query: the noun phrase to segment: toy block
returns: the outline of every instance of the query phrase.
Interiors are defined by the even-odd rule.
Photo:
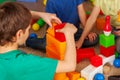
[[[55,38],[61,42],[62,42],[66,41],[64,33],[58,32],[55,31]],[[54,27],[55,30],[60,29],[64,27],[66,23],[61,23],[63,24],[59,24],[55,26]]]
[[[47,39],[46,37],[47,46],[53,47],[51,46],[55,47],[56,52],[59,52],[60,55],[64,53],[65,53],[66,47],[66,42],[61,42],[56,39],[50,35],[48,34],[46,35]]]
[[[105,25],[105,17],[103,16],[101,16],[97,18],[96,23],[96,29],[99,30],[103,30],[103,29]]]
[[[76,80],[87,80],[85,78],[81,77]]]
[[[54,77],[54,80],[69,80],[69,79],[66,74],[67,73],[56,73]]]
[[[102,56],[104,55],[98,55],[103,58],[102,59],[103,63],[102,61],[103,65],[107,63],[108,61],[112,66],[113,64],[113,62],[115,58],[115,55],[112,55],[108,57]]]
[[[119,55],[120,55],[116,50],[115,54],[115,58],[120,58]]]
[[[78,72],[68,72],[67,75],[68,76],[70,80],[76,80],[80,77],[80,73]]]
[[[107,14],[106,19],[105,25],[103,31],[105,36],[109,36],[111,34],[112,28],[110,24],[110,16],[108,15]]]
[[[94,48],[80,48],[82,49],[77,49],[77,63],[81,61],[83,59],[89,59],[95,55],[95,53]]]
[[[108,47],[115,45],[115,39],[113,34],[108,35],[110,36],[105,36],[104,34],[100,34],[99,38],[100,36],[100,45],[101,45],[107,48]]]
[[[59,60],[63,60],[64,58],[64,54],[61,54],[60,56],[59,52],[56,51],[54,47],[52,47],[46,46],[46,56],[50,58],[53,58]]]
[[[100,53],[106,57],[108,57],[114,54],[115,52],[115,46],[114,45],[106,48],[104,46],[100,45]]]
[[[109,75],[108,80],[120,80],[120,75],[112,75],[114,76],[110,76]]]
[[[97,67],[102,65],[102,58],[100,56],[96,55],[94,56],[90,59],[90,63],[94,66]]]
[[[47,30],[47,34],[52,35],[50,36],[55,37],[54,28],[52,27],[53,28],[48,28]]]
[[[107,63],[111,63],[109,64],[113,65],[113,62],[115,58],[115,55],[113,55],[108,57],[102,56],[104,55],[99,55],[102,59],[102,65],[98,67],[94,67],[94,66],[90,64],[90,65],[86,67],[82,70],[81,71],[81,76],[85,78],[87,80],[93,80],[95,74],[98,73],[103,73],[103,65]]]
[[[66,41],[64,33],[58,32],[57,32],[54,30],[60,29],[64,27],[66,23],[58,24],[54,23],[51,25],[53,25],[52,29],[50,28],[48,28],[47,33],[48,33],[53,36],[58,40],[61,42],[62,42]]]
[[[45,21],[41,18],[37,21],[37,25],[38,23],[41,29],[45,24]]]
[[[103,66],[102,65],[98,67],[94,67],[94,66],[90,64],[90,65],[85,68],[82,70],[81,71],[81,76],[85,78],[87,80],[93,80],[95,74],[98,73],[102,73],[103,71]]]

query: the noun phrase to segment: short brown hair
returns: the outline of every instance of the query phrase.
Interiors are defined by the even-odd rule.
[[[6,3],[5,3],[1,5],[0,6],[0,45],[2,46],[6,44],[8,42],[13,42],[13,40],[12,40],[15,35],[16,35],[17,31],[21,29],[24,30],[27,28],[30,23],[32,17],[30,11],[23,5],[19,3],[15,2],[8,2]]]

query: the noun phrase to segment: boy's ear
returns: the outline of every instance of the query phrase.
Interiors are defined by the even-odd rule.
[[[19,39],[21,38],[23,34],[23,30],[19,29],[21,30],[18,30],[16,34],[16,38]]]

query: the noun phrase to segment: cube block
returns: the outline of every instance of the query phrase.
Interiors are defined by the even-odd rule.
[[[107,48],[101,45],[100,46],[100,53],[106,57],[108,57],[114,54],[115,52],[115,46],[114,45]]]
[[[113,34],[108,35],[110,36],[105,36],[104,34],[100,34],[99,38],[100,36],[100,45],[101,45],[107,48],[108,47],[115,45],[115,39]]]

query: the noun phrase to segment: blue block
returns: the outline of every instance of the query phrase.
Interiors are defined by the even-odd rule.
[[[18,0],[16,1],[25,2],[37,2],[37,0]]]

